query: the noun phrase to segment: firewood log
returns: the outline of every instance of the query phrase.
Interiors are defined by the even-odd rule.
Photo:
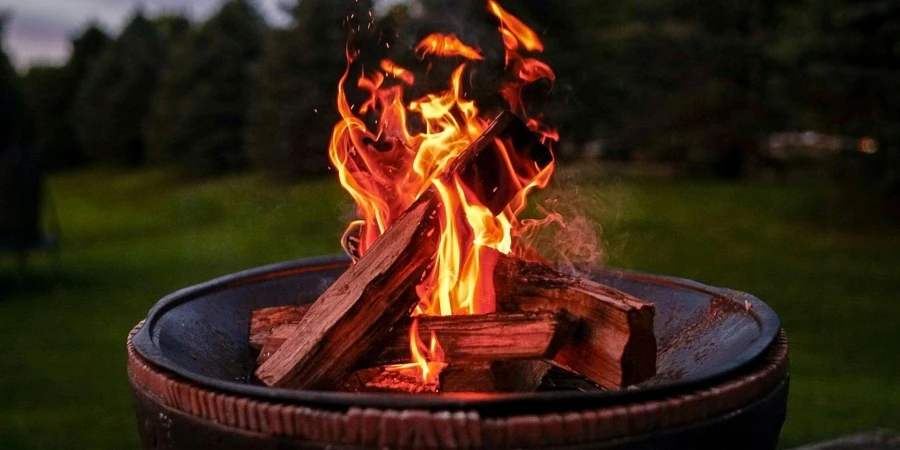
[[[288,324],[299,322],[309,309],[310,305],[295,305],[263,308],[254,310],[250,319],[249,342],[251,348],[260,349],[266,344],[266,340],[272,333],[275,328]]]
[[[570,344],[560,349],[553,361],[587,377],[607,389],[617,389],[643,381],[655,375],[657,348],[654,332],[654,306],[623,292],[590,280],[560,273],[542,263],[524,261],[506,256],[500,256],[494,274],[498,310],[508,312],[537,311],[549,308],[563,308],[581,320]]]

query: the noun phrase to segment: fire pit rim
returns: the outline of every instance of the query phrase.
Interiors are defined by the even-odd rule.
[[[590,392],[568,392],[564,391],[523,393],[407,395],[372,393],[352,393],[275,388],[221,380],[193,372],[167,358],[154,340],[151,331],[162,316],[168,311],[182,304],[211,293],[283,276],[347,267],[351,260],[345,255],[329,255],[286,261],[249,269],[233,273],[175,291],[158,301],[150,311],[132,340],[136,352],[148,361],[193,382],[224,392],[283,402],[287,401],[330,409],[345,409],[353,407],[395,408],[399,406],[431,410],[454,409],[475,409],[489,414],[492,410],[507,411],[525,407],[542,409],[549,407],[548,403],[565,404],[565,409],[611,405],[644,400],[689,391],[703,385],[718,383],[763,357],[766,351],[775,340],[781,328],[780,320],[774,311],[761,300],[749,294],[724,288],[713,287],[698,282],[675,277],[647,274],[634,271],[592,266],[591,273],[601,272],[615,278],[656,283],[693,291],[711,296],[745,304],[760,329],[760,337],[741,353],[734,356],[712,373],[702,372],[694,376],[675,381],[665,380],[653,385],[615,390]]]

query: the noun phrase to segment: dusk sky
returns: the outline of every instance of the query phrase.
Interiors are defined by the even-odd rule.
[[[68,55],[70,36],[79,32],[89,23],[93,21],[101,25],[108,33],[118,33],[123,25],[138,7],[151,15],[167,11],[182,12],[195,19],[203,19],[216,10],[223,0],[0,0],[0,11],[11,13],[11,20],[7,23],[3,45],[17,67],[22,70],[35,63],[62,63]],[[269,24],[286,24],[287,16],[279,10],[278,4],[291,4],[298,0],[253,0]],[[395,3],[401,0],[385,0],[380,3]]]

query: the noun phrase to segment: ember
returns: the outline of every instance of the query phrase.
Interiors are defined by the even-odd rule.
[[[555,80],[550,66],[521,52],[542,52],[543,46],[534,31],[490,0],[486,10],[496,17],[505,52],[506,78],[499,91],[508,110],[492,121],[473,101],[466,98],[463,81],[469,65],[484,60],[479,50],[453,35],[429,34],[414,48],[419,57],[463,59],[451,74],[447,89],[407,102],[404,90],[415,83],[415,74],[392,61],[383,59],[377,71],[362,74],[355,84],[369,96],[357,109],[346,98],[354,54],[348,50],[348,68],[339,82],[337,102],[341,118],[333,132],[329,152],[341,182],[356,203],[360,219],[351,223],[341,241],[357,262],[291,327],[269,324],[269,338],[251,337],[263,350],[257,375],[266,384],[302,388],[336,388],[373,352],[393,347],[393,329],[410,316],[416,317],[406,329],[408,363],[386,366],[383,380],[418,379],[423,385],[436,385],[440,379],[461,379],[455,376],[441,377],[441,372],[462,353],[489,346],[490,341],[506,342],[504,351],[480,354],[476,359],[484,363],[529,358],[539,370],[517,372],[545,373],[549,366],[541,361],[550,358],[613,389],[646,379],[654,374],[656,351],[653,335],[653,306],[616,291],[557,273],[541,263],[523,273],[524,259],[541,259],[534,250],[515,238],[542,221],[532,221],[526,226],[518,219],[532,190],[547,186],[554,169],[553,156],[545,146],[558,140],[558,134],[527,110],[522,91],[537,80]],[[570,332],[541,336],[556,343],[551,352],[539,339],[502,340],[520,310],[566,318]],[[423,334],[418,327],[431,316],[483,315],[499,312],[485,334],[469,330],[468,349],[449,348],[448,336],[465,335],[465,321],[450,321],[452,332]],[[497,363],[449,370],[455,374],[493,373]],[[491,385],[524,385],[493,378]],[[532,390],[541,379],[538,375],[527,388]],[[495,292],[495,284],[503,286],[504,292]]]

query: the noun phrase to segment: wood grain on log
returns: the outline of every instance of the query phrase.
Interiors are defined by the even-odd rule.
[[[655,310],[654,305],[640,300],[628,294],[588,279],[562,274],[541,263],[529,262],[501,255],[496,266],[494,280],[497,297],[498,310],[508,312],[535,311],[550,308],[563,308],[581,320],[570,344],[559,350],[554,361],[588,377],[605,388],[616,389],[638,383],[655,375],[657,350],[653,327]]]

